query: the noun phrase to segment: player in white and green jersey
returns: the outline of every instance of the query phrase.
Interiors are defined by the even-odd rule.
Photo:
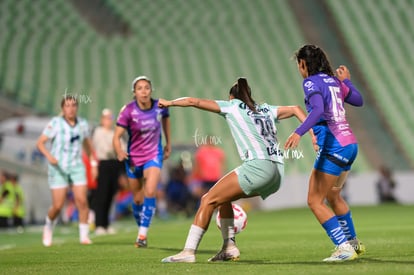
[[[51,189],[67,186],[69,182],[75,185],[81,185],[86,183],[85,170],[82,160],[82,143],[85,138],[89,137],[89,129],[87,121],[85,119],[77,117],[75,125],[70,125],[67,120],[67,119],[62,116],[57,116],[50,121],[44,130],[42,134],[52,141],[50,152],[58,161],[58,165],[53,165],[49,163],[49,184]]]
[[[230,128],[232,135],[237,147],[240,157],[244,161],[258,159],[265,160],[269,160],[283,164],[283,154],[279,149],[279,145],[276,136],[277,129],[275,123],[278,120],[277,115],[278,107],[266,104],[255,105],[256,111],[251,111],[248,106],[239,99],[236,98],[229,101],[216,101],[216,102],[220,108],[220,113],[226,120]]]
[[[52,204],[46,217],[46,222],[43,232],[43,242],[44,246],[51,246],[52,242],[53,228],[56,223],[57,217],[61,211],[64,205],[68,189],[71,185],[79,215],[80,244],[90,244],[91,242],[88,236],[89,232],[88,218],[89,208],[87,200],[87,185],[84,165],[81,158],[83,145],[86,145],[85,151],[90,153],[92,161],[92,145],[89,136],[88,124],[86,120],[77,116],[78,104],[75,97],[71,96],[66,96],[61,100],[62,116],[54,117],[48,124],[39,138],[37,144],[39,151],[45,156],[49,163],[48,168],[48,180],[52,195]],[[46,147],[46,142],[51,139],[51,147],[50,152]],[[94,172],[96,176],[96,160],[93,160]]]
[[[220,207],[221,223],[221,229],[223,240],[223,248],[208,261],[217,261],[238,260],[240,253],[235,243],[233,212],[231,202],[243,198],[260,196],[264,199],[279,189],[283,176],[283,154],[279,149],[279,144],[277,140],[275,121],[295,116],[302,122],[306,116],[304,112],[299,106],[273,106],[265,103],[257,105],[251,96],[251,90],[245,78],[239,78],[231,88],[229,94],[229,101],[213,100],[185,97],[170,101],[159,99],[159,107],[179,106],[184,107],[189,106],[216,113],[224,117],[229,126],[240,156],[243,161],[241,165],[223,177],[202,197],[201,202],[188,235],[183,251],[178,254],[164,258],[161,262],[195,262],[195,253],[204,233],[207,229],[213,213],[216,208]]]

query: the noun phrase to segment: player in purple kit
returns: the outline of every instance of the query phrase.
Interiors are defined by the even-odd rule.
[[[132,204],[133,214],[139,229],[135,244],[136,247],[147,247],[147,232],[156,209],[156,189],[159,182],[163,159],[168,158],[171,151],[170,138],[170,126],[168,109],[160,109],[158,106],[158,100],[152,98],[152,83],[146,76],[139,76],[132,81],[132,91],[134,94],[134,100],[122,108],[119,114],[113,140],[113,144],[119,161],[125,161],[127,175],[130,187],[133,193],[134,203]],[[129,137],[127,152],[122,149],[120,139],[126,131]],[[162,129],[164,133],[166,144],[163,150],[162,146]]]
[[[357,238],[349,207],[340,193],[352,165],[357,155],[358,149],[357,141],[346,119],[344,105],[346,103],[356,106],[363,106],[363,100],[361,95],[351,82],[349,70],[344,66],[340,66],[336,71],[336,76],[323,50],[315,45],[305,45],[295,53],[298,69],[304,79],[303,86],[305,97],[305,102],[308,113],[306,120],[291,134],[285,144],[285,149],[294,148],[298,145],[301,136],[312,128],[317,138],[317,144],[319,148],[309,182],[308,199],[308,205],[329,236],[336,246],[336,251],[323,261],[342,261],[355,259],[358,255],[365,252],[365,247]],[[326,199],[333,210],[331,210],[325,203]]]

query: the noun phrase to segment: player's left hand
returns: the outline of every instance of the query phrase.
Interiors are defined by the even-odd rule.
[[[340,65],[336,70],[336,75],[339,80],[342,81],[346,79],[350,79],[351,77],[350,73],[347,67],[343,65]]]

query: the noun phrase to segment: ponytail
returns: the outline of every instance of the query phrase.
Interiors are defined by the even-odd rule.
[[[251,89],[248,84],[247,80],[248,79],[240,77],[242,78],[238,78],[237,83],[234,84],[231,88],[229,94],[240,100],[246,104],[249,108],[251,110],[255,112],[256,112],[255,101],[252,99],[251,94]]]

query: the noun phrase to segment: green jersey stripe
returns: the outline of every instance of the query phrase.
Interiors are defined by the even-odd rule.
[[[66,169],[80,165],[82,165],[82,148],[83,140],[89,136],[89,129],[87,121],[82,118],[77,118],[77,123],[73,126],[69,125],[63,117],[54,117],[47,125],[43,132],[51,141],[51,146],[50,153],[58,160],[58,164],[62,169]]]
[[[261,159],[267,159],[283,163],[283,159],[282,152],[280,152],[276,137],[276,121],[277,107],[263,103],[265,104],[256,105],[257,112],[252,111],[241,101],[237,99],[235,99],[228,101],[216,101],[220,108],[220,115],[226,119],[235,142],[240,156],[242,160]]]

